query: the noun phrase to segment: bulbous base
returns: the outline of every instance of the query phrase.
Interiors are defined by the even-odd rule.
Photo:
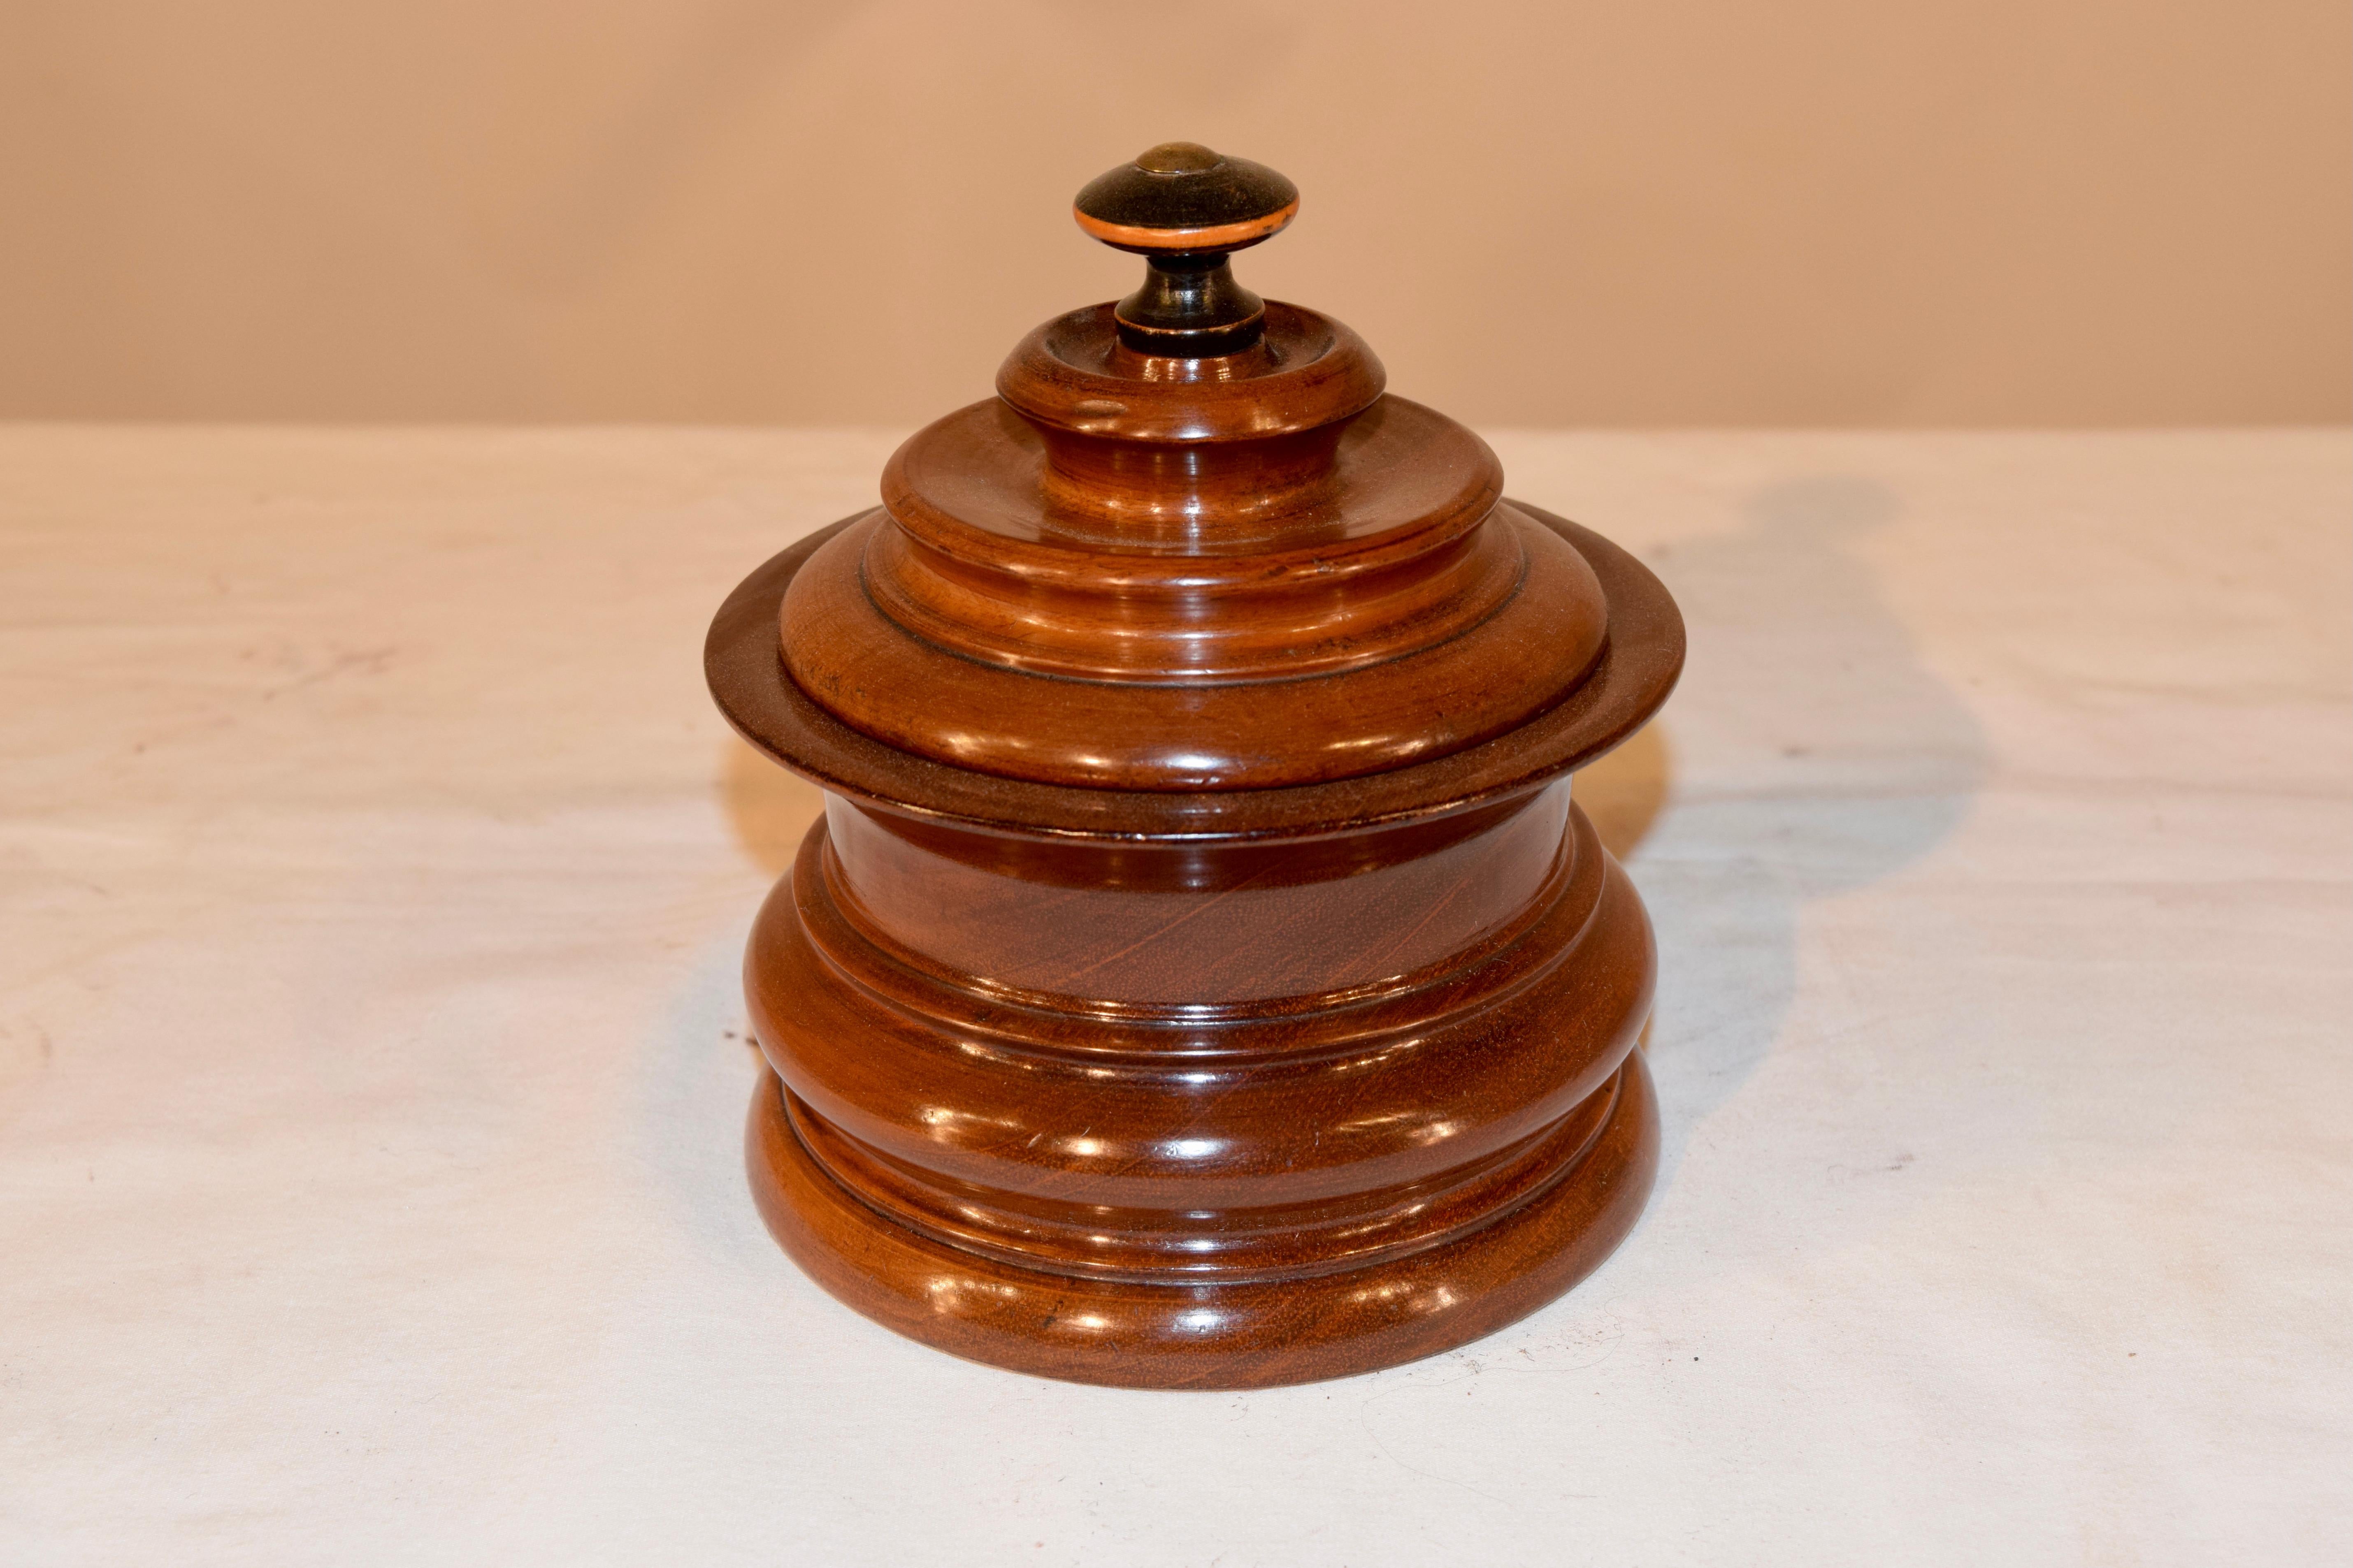
[[[1021,845],[884,817],[836,799],[755,924],[744,972],[751,1019],[770,1066],[751,1114],[749,1167],[764,1215],[787,1250],[834,1295],[887,1326],[962,1356],[1039,1374],[1123,1386],[1233,1388],[1308,1382],[1388,1366],[1467,1342],[1546,1303],[1596,1267],[1632,1226],[1651,1184],[1659,1136],[1649,1078],[1635,1043],[1649,1009],[1656,962],[1645,911],[1562,783],[1489,811],[1322,844],[1222,847]]]
[[[1545,1306],[1596,1268],[1634,1226],[1655,1177],[1661,1135],[1649,1072],[1637,1050],[1599,1093],[1599,1126],[1535,1193],[1483,1226],[1430,1249],[1357,1269],[1293,1279],[1159,1285],[1089,1279],[1019,1267],[932,1241],[877,1213],[832,1179],[812,1156],[798,1127],[812,1116],[768,1073],[754,1095],[747,1131],[747,1162],[755,1199],[772,1234],[811,1277],[845,1304],[902,1334],[962,1357],[1037,1375],[1112,1386],[1215,1390],[1288,1385],[1361,1373],[1429,1356],[1475,1341]]]

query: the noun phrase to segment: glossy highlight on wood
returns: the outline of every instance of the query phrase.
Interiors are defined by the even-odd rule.
[[[705,656],[714,696],[748,739],[828,791],[828,810],[754,924],[744,973],[753,1025],[772,1073],[755,1095],[747,1147],[755,1194],[778,1239],[828,1289],[878,1321],[960,1355],[1052,1376],[1147,1387],[1243,1387],[1346,1374],[1458,1345],[1541,1305],[1599,1263],[1638,1216],[1656,1158],[1656,1115],[1639,1049],[1657,964],[1641,901],[1571,800],[1570,773],[1636,729],[1664,699],[1682,664],[1681,621],[1654,577],[1593,533],[1505,498],[1493,453],[1445,416],[1385,393],[1379,363],[1345,327],[1303,308],[1267,301],[1250,342],[1218,353],[1141,353],[1111,306],[1071,312],[1018,345],[991,400],[952,414],[909,439],[883,474],[881,508],[836,524],[754,573],[719,612]],[[1105,179],[1148,205],[1157,186],[1240,163],[1174,143]]]

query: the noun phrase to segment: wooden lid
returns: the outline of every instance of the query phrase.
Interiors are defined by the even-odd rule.
[[[1146,256],[1147,285],[1130,300],[1073,311],[1030,332],[999,371],[997,397],[952,413],[908,440],[885,468],[881,505],[799,556],[771,608],[790,686],[818,711],[883,750],[862,753],[849,792],[900,807],[939,810],[940,768],[1048,790],[1187,795],[1291,791],[1397,773],[1491,745],[1557,710],[1599,677],[1625,626],[1612,598],[1642,598],[1641,626],[1662,658],[1616,661],[1652,676],[1619,691],[1592,742],[1627,732],[1663,699],[1681,660],[1681,625],[1649,574],[1612,552],[1607,586],[1575,534],[1502,499],[1501,465],[1477,436],[1430,408],[1385,394],[1381,364],[1347,327],[1307,309],[1258,299],[1233,283],[1226,254],[1272,234],[1297,210],[1297,192],[1270,169],[1172,142],[1089,184],[1076,207],[1089,233]],[[778,735],[776,701],[727,685],[750,679],[714,626],[712,674],[723,708],[790,766],[840,785],[843,767],[807,734]],[[1074,814],[985,787],[1009,826]],[[891,787],[892,754],[923,788]]]

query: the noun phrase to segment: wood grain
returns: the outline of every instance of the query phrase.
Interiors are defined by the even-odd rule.
[[[744,968],[752,1022],[771,1073],[755,1096],[747,1147],[755,1193],[776,1237],[824,1286],[876,1320],[961,1355],[1054,1376],[1139,1386],[1249,1387],[1356,1373],[1462,1343],[1543,1303],[1599,1263],[1639,1215],[1657,1154],[1656,1114],[1638,1049],[1658,967],[1647,916],[1570,794],[1569,773],[1630,735],[1667,697],[1683,658],[1681,620],[1654,577],[1593,533],[1505,499],[1494,454],[1444,415],[1385,394],[1379,363],[1352,331],[1312,310],[1271,301],[1230,353],[1145,353],[1109,305],[1058,317],[1016,346],[992,400],[955,412],[911,437],[884,470],[881,508],[843,521],[761,568],[721,607],[705,659],[720,706],[754,744],[827,791],[827,811],[755,921]],[[1194,166],[1218,155],[1181,146],[1163,160]],[[1141,165],[1120,178],[1158,200]]]

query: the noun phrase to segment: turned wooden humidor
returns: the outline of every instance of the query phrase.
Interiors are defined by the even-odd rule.
[[[1465,1342],[1539,1307],[1593,1268],[1630,1228],[1651,1185],[1659,1135],[1637,1041],[1653,991],[1655,952],[1640,900],[1572,800],[1570,773],[1627,737],[1665,700],[1683,657],[1680,617],[1654,577],[1596,533],[1502,496],[1501,466],[1482,441],[1440,413],[1390,395],[1371,350],[1340,322],[1242,289],[1227,258],[1290,221],[1297,193],[1271,169],[1173,142],[1092,182],[1076,203],[1082,228],[1147,260],[1136,294],[1050,321],[1015,348],[990,398],[912,437],[884,469],[881,507],[834,524],[760,567],[721,608],[707,646],[712,689],[746,738],[826,792],[827,811],[754,923],[744,971],[752,1019],[770,1068],[752,1106],[748,1156],[757,1200],[779,1241],[828,1290],[883,1324],[960,1355],[1051,1376],[1143,1387],[1240,1387],[1301,1382],[1379,1368]]]

